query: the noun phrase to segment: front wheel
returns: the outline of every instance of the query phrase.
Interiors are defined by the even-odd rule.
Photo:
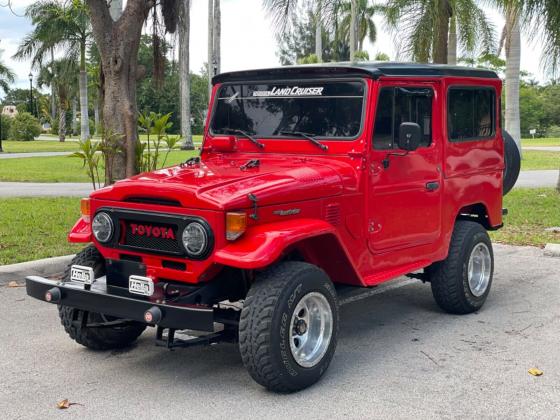
[[[485,302],[490,291],[493,277],[494,263],[492,244],[487,232],[480,224],[470,221],[458,220],[456,224],[452,236],[448,256],[445,260],[432,265],[427,270],[431,284],[433,296],[440,307],[448,312],[456,314],[465,314],[474,312],[480,309]]]
[[[336,293],[332,283],[324,271],[313,265],[302,262],[284,262],[267,270],[260,275],[249,291],[242,310],[239,327],[239,340],[240,352],[245,366],[254,380],[268,389],[277,392],[294,392],[305,388],[317,382],[329,366],[336,347],[338,328],[338,306]]]
[[[95,350],[104,350],[117,349],[129,346],[140,336],[147,326],[137,322],[131,322],[118,326],[101,326],[91,327],[86,324],[102,324],[119,320],[116,318],[107,316],[100,313],[88,312],[63,305],[59,305],[59,314],[62,325],[70,337],[78,343],[88,348]],[[94,246],[90,245],[78,253],[72,260],[65,273],[64,281],[70,281],[70,267],[73,265],[80,265],[93,268],[96,279],[105,275],[105,263],[103,257]],[[84,323],[80,320],[85,317]]]

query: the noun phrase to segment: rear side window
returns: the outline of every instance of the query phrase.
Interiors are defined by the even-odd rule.
[[[453,142],[489,139],[493,138],[495,134],[496,118],[495,103],[496,105],[496,95],[494,89],[481,87],[477,88],[466,87],[464,88],[450,88],[448,96],[448,139]]]
[[[377,106],[374,130],[373,147],[377,150],[384,150],[396,148],[400,125],[405,122],[413,122],[419,124],[422,130],[423,136],[421,146],[428,147],[432,141],[432,106],[433,90],[429,88],[385,87],[380,90]]]

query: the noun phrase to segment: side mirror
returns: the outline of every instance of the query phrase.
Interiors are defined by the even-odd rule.
[[[407,151],[413,151],[419,148],[422,137],[422,130],[419,124],[410,122],[403,122],[399,128],[398,147],[403,150]]]

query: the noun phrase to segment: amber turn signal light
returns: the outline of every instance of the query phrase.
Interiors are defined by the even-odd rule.
[[[88,198],[83,198],[80,205],[82,218],[87,222],[91,221],[90,220],[91,213],[90,208],[90,199]]]
[[[245,232],[247,224],[247,217],[246,213],[242,212],[227,212],[226,215],[226,239],[231,241],[235,240],[241,236]]]

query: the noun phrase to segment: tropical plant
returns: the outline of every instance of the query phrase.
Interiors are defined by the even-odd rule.
[[[27,112],[17,113],[10,125],[9,136],[8,136],[11,140],[20,141],[31,141],[41,133],[41,126],[38,120],[31,114]]]
[[[67,114],[70,107],[72,98],[76,90],[75,74],[77,70],[76,61],[69,59],[56,60],[41,68],[38,79],[38,86],[53,86],[57,100],[58,110],[58,129],[59,141],[65,141],[66,131]]]
[[[79,151],[73,153],[68,157],[78,158],[82,160],[84,169],[85,167],[87,174],[91,181],[94,190],[101,186],[100,172],[100,167],[102,163],[102,157],[100,143],[94,142],[90,139],[85,140],[87,141],[79,141]]]
[[[7,140],[9,136],[9,133],[12,121],[12,117],[9,117],[0,113],[0,140]]]
[[[169,137],[168,131],[173,125],[170,121],[171,113],[165,114],[161,114],[153,112],[140,113],[138,117],[139,130],[147,134],[147,139],[146,143],[141,143],[137,146],[136,153],[138,161],[139,170],[142,172],[156,170],[159,166],[161,155],[161,149],[163,145],[167,146],[165,156],[163,162],[165,163],[169,153],[178,143],[179,137]]]
[[[45,55],[56,49],[62,49],[67,57],[79,60],[79,92],[81,119],[81,141],[85,140],[90,137],[89,128],[87,82],[86,53],[88,46],[91,42],[91,30],[89,13],[84,3],[80,0],[74,0],[62,3],[55,0],[42,0],[34,3],[26,9],[26,16],[30,18],[34,27],[33,31],[24,38],[15,56],[20,59],[32,58],[32,63],[40,67],[44,60]]]
[[[384,10],[387,23],[394,33],[403,55],[415,61],[445,64],[456,59],[457,53],[456,49],[460,48],[467,53],[476,52],[492,52],[494,44],[494,28],[482,9],[475,0],[389,0]]]

